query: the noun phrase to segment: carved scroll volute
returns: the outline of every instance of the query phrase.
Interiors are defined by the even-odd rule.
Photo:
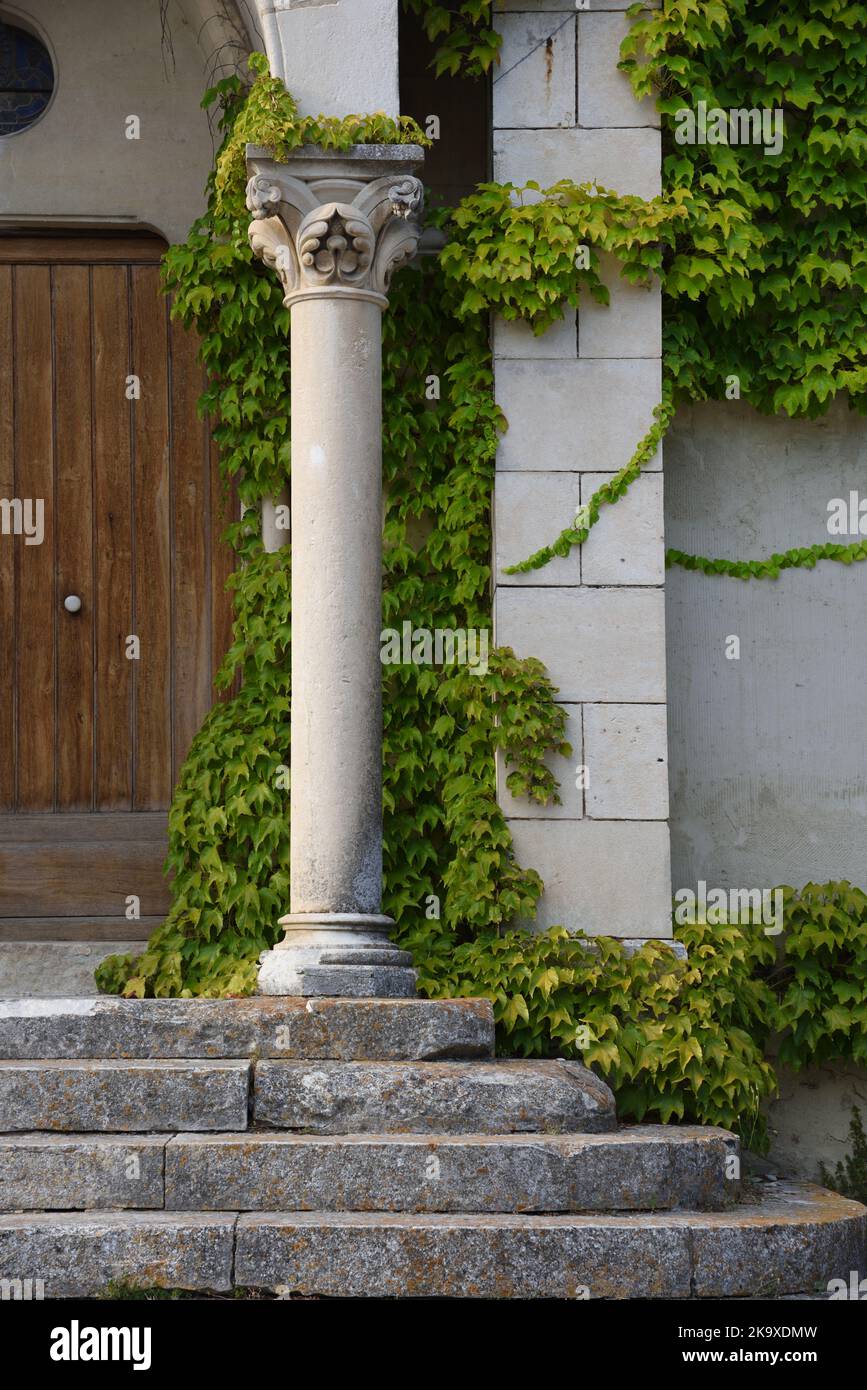
[[[287,296],[298,289],[300,281],[298,259],[294,244],[295,233],[303,216],[315,206],[316,201],[303,182],[291,178],[283,179],[278,183],[267,175],[255,175],[248,181],[246,203],[253,217],[247,232],[253,253],[279,275]]]
[[[392,276],[394,272],[411,261],[416,253],[421,232],[418,224],[398,219],[394,219],[387,223],[378,241],[373,288],[383,294],[387,294]]]
[[[358,192],[351,202],[335,201],[321,202],[315,191],[304,182],[282,172],[276,175],[258,174],[249,180],[246,203],[252,215],[248,236],[254,253],[281,276],[288,304],[296,294],[317,289],[357,290],[385,299],[393,271],[413,259],[421,232],[418,220],[422,207],[423,189],[419,180],[411,176],[378,178],[369,182],[358,181]]]
[[[421,233],[421,217],[423,209],[423,184],[411,175],[399,179],[384,178],[371,183],[355,201],[357,206],[365,210],[378,235],[371,287],[383,295],[387,293],[393,273],[414,258]]]
[[[254,221],[249,226],[249,241],[254,254],[267,266],[278,273],[286,296],[298,289],[297,261],[291,240],[281,220],[277,216]]]

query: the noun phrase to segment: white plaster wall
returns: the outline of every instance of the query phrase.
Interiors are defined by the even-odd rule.
[[[867,889],[867,644],[863,620],[867,603],[867,561],[849,566],[821,561],[815,569],[784,571],[776,581],[717,578],[672,568],[666,586],[674,887],[694,886],[699,877],[712,886],[762,887],[846,878]],[[797,546],[859,538],[829,535],[827,503],[854,490],[867,498],[867,421],[840,402],[818,421],[761,416],[744,401],[706,403],[680,412],[666,442],[666,542],[671,547],[708,556],[759,558]],[[740,638],[740,660],[725,659],[725,638]]]
[[[666,584],[673,887],[693,887],[703,878],[709,886],[756,888],[846,878],[867,889],[867,644],[863,617],[867,608],[867,565],[820,562],[815,569],[783,572],[776,581],[716,578],[672,568]],[[666,544],[689,553],[747,559],[830,540],[847,543],[856,536],[829,536],[827,502],[855,491],[867,498],[867,421],[840,402],[816,422],[759,415],[746,401],[704,403],[680,412],[666,440]],[[766,1107],[772,1142],[770,1158],[781,1174],[816,1179],[820,1160],[832,1168],[849,1151],[848,1128],[851,1106],[859,1105],[867,1125],[867,1071],[861,1067],[828,1065],[795,1074],[780,1068],[780,1097]],[[740,660],[726,660],[725,643],[728,636],[740,638]]]
[[[155,0],[20,0],[16,5],[0,5],[4,18],[34,29],[48,46],[55,66],[55,92],[49,108],[40,122],[13,136],[0,138],[0,221],[7,223],[100,223],[147,226],[173,241],[184,238],[193,220],[204,210],[204,188],[215,152],[207,117],[199,105],[220,49],[220,35],[211,24],[203,31],[193,6],[189,15],[176,0],[168,9],[173,57],[162,49],[159,7]],[[124,121],[128,115],[140,116],[141,139],[127,140]]]
[[[524,324],[494,324],[496,395],[510,424],[498,454],[495,490],[495,630],[497,643],[543,659],[566,707],[573,757],[551,762],[560,783],[563,806],[538,808],[511,797],[500,766],[500,800],[509,821],[519,861],[538,869],[546,886],[535,923],[629,938],[671,935],[667,770],[662,459],[658,453],[627,497],[605,512],[583,547],[531,574],[508,576],[503,570],[554,538],[602,483],[626,463],[650,423],[661,393],[660,292],[628,286],[608,259],[602,269],[611,293],[610,308],[588,303],[538,339]],[[635,103],[627,79],[616,70],[617,49],[628,24],[620,6],[576,12],[574,0],[495,4],[497,26],[503,34],[503,59],[493,81],[494,173],[497,180],[548,185],[566,176],[650,197],[660,190],[660,141],[656,114],[648,103]],[[576,786],[581,764],[590,784]]]

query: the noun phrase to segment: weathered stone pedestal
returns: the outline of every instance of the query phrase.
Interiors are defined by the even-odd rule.
[[[724,1130],[686,1126],[618,1126],[611,1091],[577,1062],[494,1060],[492,1006],[484,1000],[256,999],[243,1000],[0,1000],[0,1237],[0,1280],[44,1280],[46,1298],[98,1296],[110,1281],[220,1292],[236,1286],[317,1296],[532,1297],[608,1299],[776,1296],[811,1291],[864,1266],[867,1211],[817,1187],[777,1183],[766,1199],[734,1206],[739,1184],[731,1176],[738,1141]]]
[[[357,146],[344,153],[304,147],[279,164],[264,149],[248,148],[250,239],[254,252],[279,274],[291,314],[291,453],[292,645],[290,912],[280,920],[285,939],[261,960],[259,991],[270,995],[401,997],[416,992],[410,956],[392,947],[387,934],[394,923],[382,913],[381,666],[380,662],[382,529],[381,474],[381,318],[392,273],[415,255],[423,188],[416,176],[424,152],[415,146]]]

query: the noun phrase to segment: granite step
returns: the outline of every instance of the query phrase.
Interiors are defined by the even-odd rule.
[[[859,1204],[808,1185],[778,1184],[781,1191],[759,1203],[737,1207],[733,1212],[596,1215],[409,1215],[326,1213],[252,1213],[239,1216],[236,1233],[235,1280],[239,1286],[286,1290],[306,1295],[356,1297],[588,1298],[593,1299],[767,1297],[828,1287],[828,1281],[864,1268],[867,1210]]]
[[[165,1148],[169,1136],[148,1134],[65,1134],[44,1132],[0,1135],[0,1211],[162,1209],[165,1204]]]
[[[253,1112],[256,1126],[322,1134],[477,1134],[609,1132],[616,1128],[615,1102],[611,1090],[589,1070],[576,1062],[556,1061],[321,1062],[317,1063],[263,1060],[256,1065],[253,1086]]]
[[[165,1207],[179,1210],[447,1212],[462,1213],[605,1211],[675,1208],[718,1209],[733,1201],[738,1185],[726,1176],[728,1158],[737,1154],[737,1139],[721,1129],[651,1126],[603,1134],[565,1135],[362,1135],[332,1136],[255,1133],[216,1136],[178,1135],[165,1147]]]
[[[199,1059],[181,1060],[99,1060],[58,1060],[0,1061],[0,1133],[17,1133],[33,1131],[77,1132],[148,1132],[244,1130],[247,1125],[251,1066],[247,1061]]]
[[[304,1213],[103,1212],[0,1215],[0,1280],[42,1280],[45,1298],[98,1296],[112,1279],[148,1286],[227,1291],[233,1286],[325,1297],[417,1297],[661,1299],[778,1297],[827,1289],[830,1279],[849,1281],[850,1271],[864,1268],[867,1210],[856,1203],[806,1184],[778,1184],[767,1197],[723,1213],[680,1212],[605,1215]]]
[[[113,1211],[94,1213],[37,1213],[0,1216],[0,1280],[38,1280],[44,1299],[101,1295],[112,1282],[128,1282],[137,1286],[227,1292],[232,1288],[235,1227],[238,1219],[235,1213],[168,1213],[160,1211]]]
[[[726,1163],[739,1149],[734,1135],[710,1128],[645,1126],[624,1128],[607,1135],[466,1135],[462,1136],[390,1135],[315,1136],[250,1131],[233,1134],[130,1135],[36,1133],[0,1136],[0,1211],[167,1209],[176,1210],[324,1210],[412,1212],[567,1212],[605,1210],[717,1209],[733,1201],[737,1190]]]
[[[494,1054],[493,1008],[488,1000],[365,999],[268,997],[232,999],[122,999],[104,996],[97,999],[0,999],[0,1057],[7,1059],[148,1059],[256,1058],[356,1060],[436,1060],[442,1058],[492,1058]]]

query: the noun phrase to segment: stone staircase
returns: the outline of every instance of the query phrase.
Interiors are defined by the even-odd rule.
[[[818,1188],[777,1183],[762,1200],[744,1200],[736,1178],[737,1140],[720,1129],[647,1125],[618,1128],[612,1094],[592,1073],[572,1061],[496,1061],[490,1005],[480,1000],[251,999],[134,1001],[79,999],[0,1000],[0,1280],[43,1280],[46,1298],[98,1295],[110,1281],[224,1292],[236,1286],[322,1296],[677,1298],[777,1296],[814,1291],[865,1266],[866,1209]]]

